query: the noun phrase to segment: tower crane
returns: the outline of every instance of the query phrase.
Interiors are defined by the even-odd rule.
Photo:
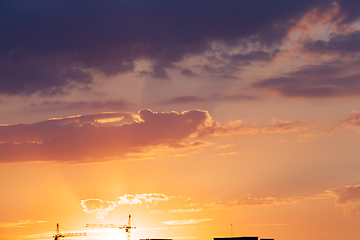
[[[128,224],[126,225],[108,224],[86,224],[86,227],[91,227],[108,228],[114,228],[125,229],[125,231],[127,234],[127,240],[131,240],[131,229],[136,229],[136,227],[132,226],[131,225],[131,216],[129,213]]]
[[[57,222],[56,233],[54,236],[54,240],[60,240],[60,238],[66,237],[81,236],[86,236],[86,233],[85,232],[73,233],[60,233],[59,230],[59,225]]]

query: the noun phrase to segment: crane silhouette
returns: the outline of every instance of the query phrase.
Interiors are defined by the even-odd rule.
[[[59,229],[59,225],[57,222],[56,233],[53,237],[54,237],[54,240],[60,240],[60,238],[68,237],[79,236],[86,236],[86,233],[85,232],[73,233],[60,233]]]
[[[128,223],[127,225],[109,224],[86,224],[86,227],[90,227],[107,228],[114,228],[125,229],[125,231],[127,234],[127,240],[131,240],[131,229],[137,229],[135,228],[137,227],[131,226],[131,216],[129,213]]]

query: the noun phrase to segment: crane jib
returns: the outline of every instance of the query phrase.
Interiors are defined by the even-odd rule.
[[[108,228],[117,228],[121,229],[127,227],[123,225],[111,224],[86,224],[86,227],[93,227]]]

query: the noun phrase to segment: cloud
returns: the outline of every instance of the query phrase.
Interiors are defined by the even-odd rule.
[[[232,47],[240,41],[250,41],[270,46],[279,44],[286,38],[288,33],[305,14],[318,5],[329,5],[333,2],[306,0],[295,2],[281,0],[267,1],[257,0],[245,2],[213,0],[189,1],[159,1],[150,3],[145,0],[124,2],[112,0],[104,2],[96,1],[78,1],[64,0],[55,3],[43,0],[34,0],[30,2],[18,2],[8,1],[2,4],[3,13],[0,18],[1,24],[0,29],[3,39],[0,49],[0,93],[10,95],[31,95],[37,93],[50,95],[63,94],[74,88],[91,84],[93,72],[109,76],[134,71],[135,61],[141,59],[150,60],[153,64],[152,77],[167,78],[167,70],[187,56],[201,54],[210,49],[213,42],[220,42],[227,46]],[[358,18],[355,8],[349,6],[348,1],[338,0],[344,23]],[[261,51],[231,57],[241,59],[266,61],[272,57]],[[183,71],[186,76],[192,75],[190,71]]]
[[[247,53],[227,54],[222,54],[222,57],[226,59],[226,58],[231,60],[234,62],[249,62],[256,61],[269,62],[275,59],[276,54],[281,51],[278,49],[277,49],[272,52],[265,51],[263,50],[251,51]]]
[[[196,74],[192,71],[186,68],[187,69],[183,69],[181,72],[181,74],[189,77],[194,77],[198,75]]]
[[[60,110],[61,109],[98,109],[114,111],[124,110],[129,109],[129,107],[133,105],[129,103],[128,104],[127,100],[122,100],[118,101],[107,101],[103,102],[97,101],[90,101],[92,102],[86,101],[71,102],[57,101],[43,101],[42,103],[38,104],[33,104],[29,106],[33,108],[38,111]]]
[[[118,197],[119,201],[115,202],[111,201],[104,201],[100,199],[91,199],[81,200],[81,204],[84,208],[83,211],[90,214],[95,214],[97,218],[103,220],[105,215],[110,211],[114,210],[117,206],[122,205],[134,205],[141,204],[144,202],[154,202],[155,204],[159,201],[166,201],[171,198],[163,194],[155,193],[146,193],[142,194],[136,194],[134,195],[128,194]],[[149,212],[153,214],[160,213],[160,211],[156,210]]]
[[[149,214],[160,214],[164,213],[164,211],[156,210],[151,210]]]
[[[331,196],[335,197],[335,204],[343,208],[344,215],[348,215],[354,213],[358,213],[360,210],[360,185],[349,185],[351,186],[347,186],[340,188],[334,188],[326,191],[325,193],[327,193]]]
[[[208,207],[215,209],[230,208],[234,208],[248,206],[265,206],[277,204],[292,203],[288,200],[280,200],[273,197],[268,197],[260,198],[252,197],[249,195],[241,199],[238,199],[234,201],[220,201],[211,203],[206,205]]]
[[[330,22],[336,22],[338,27],[325,39],[314,40],[309,37],[300,41],[302,45],[301,51],[316,59],[323,59],[324,61],[317,64],[312,64],[304,66],[282,75],[269,78],[256,82],[253,86],[256,88],[262,88],[279,94],[286,97],[316,98],[339,97],[347,97],[360,95],[360,38],[360,31],[354,27],[350,26],[341,26],[345,22],[346,17],[341,6],[346,2],[352,1],[339,1],[335,7],[337,13]],[[352,7],[359,9],[356,4]]]
[[[309,196],[302,196],[285,198],[265,197],[253,197],[249,194],[246,194],[246,196],[240,199],[239,199],[232,201],[219,201],[207,204],[206,203],[206,208],[210,210],[213,209],[236,208],[243,207],[270,206],[272,205],[291,204],[295,204],[305,200],[318,199],[331,198],[331,196],[326,192]]]
[[[335,97],[347,97],[360,95],[360,73],[358,70],[360,65],[360,61],[352,61],[350,62],[327,62],[317,65],[310,65],[302,67],[298,70],[290,72],[282,76],[270,78],[254,83],[252,87],[261,88],[275,92],[283,96],[288,97],[314,98]]]
[[[360,128],[360,112],[353,110],[348,116],[343,119],[342,119],[337,122],[342,123],[343,126],[350,128]]]
[[[251,100],[256,100],[257,98],[257,97],[249,95],[239,94],[238,95],[222,96],[220,96],[216,95],[211,97],[212,100],[233,101]]]
[[[360,212],[360,185],[350,185],[339,188],[334,188],[326,190],[321,193],[308,196],[302,196],[285,198],[265,197],[253,197],[249,194],[242,198],[234,201],[219,201],[207,204],[204,207],[204,209],[209,210],[229,208],[249,207],[262,206],[267,206],[285,204],[295,204],[304,201],[308,200],[327,199],[335,198],[335,205],[341,207],[345,215],[348,215]]]
[[[167,101],[162,102],[160,103],[167,104],[177,104],[194,102],[198,102],[207,101],[203,98],[201,98],[197,96],[178,96],[180,97],[175,97]]]
[[[252,125],[244,126],[240,120],[231,121],[225,125],[213,120],[207,111],[197,110],[191,110],[180,113],[174,112],[153,112],[149,110],[140,110],[138,114],[117,112],[109,112],[60,118],[29,124],[0,124],[0,163],[34,161],[54,161],[66,163],[85,163],[122,160],[131,158],[135,156],[149,156],[157,149],[178,150],[192,148],[202,148],[212,143],[198,139],[207,136],[221,136],[245,134],[256,135],[278,133],[299,133],[299,140],[304,140],[308,138],[317,136],[321,133],[330,133],[338,129],[342,126],[349,127],[357,127],[360,117],[358,112],[354,111],[347,117],[336,122],[332,128],[324,129],[325,124],[314,121],[310,123],[273,120],[270,124],[263,126]],[[134,197],[142,201],[159,201],[162,195],[135,195]],[[231,151],[223,154],[237,154]],[[124,201],[131,196],[124,197]]]
[[[168,211],[168,213],[181,213],[196,212],[202,211],[205,209],[199,208],[195,208],[197,209],[192,208],[190,209],[173,209]]]
[[[238,77],[234,75],[239,69],[239,67],[235,66],[229,67],[231,66],[212,66],[208,64],[206,64],[202,66],[203,73],[207,73],[209,77],[213,77],[213,79],[215,79],[220,80],[218,79],[225,80],[237,80],[238,78]]]
[[[137,194],[136,196],[141,199],[142,199],[146,202],[150,202],[165,201],[169,200],[169,197],[165,196],[167,195],[154,193],[150,193],[148,194]]]
[[[217,136],[224,135],[247,134],[256,134],[265,133],[263,134],[271,133],[294,132],[298,132],[302,130],[306,129],[309,124],[300,122],[280,121],[273,121],[273,123],[268,126],[262,127],[255,125],[251,127],[243,127],[241,121],[239,120],[234,121],[230,121],[230,123],[226,125],[221,125],[218,121],[209,120],[203,125],[198,129],[198,135],[201,136],[212,135]]]
[[[22,220],[24,221],[14,222],[0,222],[0,228],[3,227],[3,228],[8,227],[25,227],[25,225],[33,224],[44,223],[49,222],[47,221],[42,221],[26,220]]]
[[[134,194],[136,195],[125,194],[124,196],[120,196],[119,199],[120,199],[118,202],[119,205],[124,204],[129,204],[131,205],[136,204],[140,204],[144,201],[147,202],[151,202],[166,201],[170,198],[163,194],[153,193],[147,193],[149,194],[143,193],[145,194]]]
[[[339,23],[340,24],[349,24],[354,22],[360,18],[360,5],[359,1],[355,0],[337,0],[336,2],[339,6],[339,14],[334,18],[337,18],[341,20]]]
[[[8,52],[9,50],[5,50],[0,47],[4,51],[8,54],[0,54],[0,94],[15,95],[31,95],[35,93],[39,93],[42,95],[53,95],[66,94],[72,89],[78,87],[82,87],[92,83],[93,79],[92,75],[83,69],[78,67],[60,56],[53,57],[43,56],[34,56],[31,54],[23,54],[14,49],[10,50],[16,52]]]
[[[181,113],[173,112],[165,112],[159,113],[148,110],[141,110],[138,114],[126,113],[104,113],[49,120],[31,124],[0,125],[0,152],[1,162],[36,161],[86,162],[105,161],[124,158],[128,153],[135,153],[146,152],[149,147],[163,146],[176,147],[183,140],[196,133],[199,126],[203,125],[205,121],[209,118],[209,114],[205,111],[196,110],[186,111]],[[119,121],[110,125],[106,122],[114,122],[114,119]]]
[[[205,141],[197,140],[195,141],[194,141],[184,146],[187,147],[196,148],[206,146],[212,144],[210,143]]]
[[[215,135],[213,136],[223,135],[244,134],[255,134],[259,133],[260,129],[260,128],[256,126],[252,127],[243,127],[241,126],[242,122],[239,120],[235,120],[237,121],[233,121],[228,124],[224,126],[222,126],[219,122],[215,121],[207,121],[205,125],[201,126],[198,131],[198,135],[200,136]]]
[[[224,96],[219,95],[215,95],[208,97],[188,96],[183,96],[175,97],[169,100],[161,102],[163,104],[179,104],[199,102],[218,101],[235,101],[252,100],[256,100],[257,98],[258,97],[247,95],[240,94],[236,95]]]
[[[353,32],[349,33],[334,34],[330,35],[330,39],[327,41],[322,40],[312,41],[306,41],[304,44],[304,48],[306,51],[324,54],[333,53],[338,53],[342,55],[360,53],[360,30],[358,30]]]
[[[325,134],[331,134],[335,132],[345,128],[350,129],[359,129],[360,127],[360,112],[356,110],[353,110],[352,112],[345,117],[340,119],[336,121],[333,127],[320,131],[320,133]],[[360,133],[360,130],[357,131]]]
[[[103,220],[105,215],[107,215],[108,212],[114,210],[116,206],[116,203],[111,201],[105,201],[98,199],[88,199],[86,200],[81,200],[81,204],[83,207],[84,208],[83,211],[90,214],[95,214],[96,218]]]
[[[244,197],[231,201],[222,201],[222,200],[205,204],[201,206],[197,203],[190,204],[185,206],[192,208],[184,208],[166,210],[151,210],[148,214],[179,213],[187,213],[205,211],[223,209],[227,209],[245,207],[261,207],[277,205],[292,204],[297,204],[304,201],[326,199],[335,199],[335,205],[341,207],[345,215],[356,213],[360,211],[360,185],[351,185],[340,188],[335,188],[329,189],[317,194],[306,196],[299,196],[283,198],[278,198],[270,196],[266,197],[254,197],[246,193]],[[85,212],[93,214],[102,219],[107,212],[112,210],[117,206],[123,204],[140,204],[146,202],[166,201],[171,198],[163,194],[151,193],[147,194],[138,194],[132,195],[126,194],[118,199],[120,199],[117,204],[115,202],[107,201],[103,201],[99,199],[94,199],[82,200],[81,202]],[[179,225],[196,224],[205,221],[209,221],[213,219],[201,219],[197,220],[193,219],[189,219],[185,220],[174,220],[162,222],[168,225]],[[193,208],[195,206],[199,206],[197,208]]]
[[[225,149],[231,146],[229,145],[220,145],[216,147],[216,150]]]
[[[118,205],[126,204],[131,205],[137,204],[141,204],[143,202],[135,195],[125,194],[124,196],[120,196],[119,198],[120,200],[118,201]]]
[[[212,219],[210,218],[206,218],[208,219],[194,219],[178,220],[173,220],[161,222],[167,225],[183,225],[196,224],[207,221],[211,221]]]
[[[277,122],[273,124],[273,125],[269,127],[265,127],[261,128],[261,132],[265,133],[269,133],[288,132],[297,132],[306,127],[306,125],[305,123],[297,122],[293,122],[285,121],[283,122]]]

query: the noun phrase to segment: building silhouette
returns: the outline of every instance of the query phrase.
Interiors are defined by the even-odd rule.
[[[141,240],[171,240],[173,239],[166,238],[168,239],[158,238],[148,238],[144,239],[138,239]]]
[[[226,237],[218,238],[214,238],[214,240],[258,240],[258,237],[244,236],[242,237]],[[275,239],[271,239],[265,238],[267,239],[263,238],[259,239],[262,240],[273,240]]]
[[[218,238],[214,238],[214,240],[258,240],[258,237],[252,237],[245,236],[241,237],[234,237]]]

